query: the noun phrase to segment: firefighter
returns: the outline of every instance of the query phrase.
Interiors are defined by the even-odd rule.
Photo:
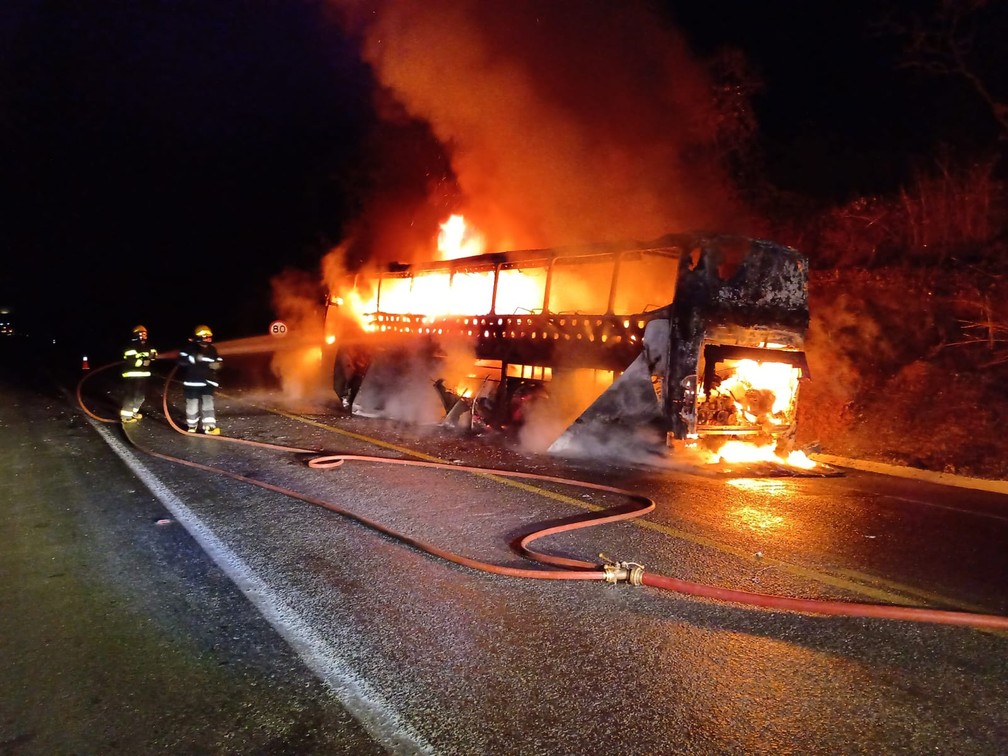
[[[220,435],[220,429],[216,422],[214,403],[214,391],[219,385],[215,375],[221,366],[222,360],[211,342],[213,335],[210,328],[205,325],[199,325],[194,330],[194,335],[189,341],[189,346],[179,351],[179,363],[182,370],[187,426],[188,433],[196,433],[201,423],[204,434]]]
[[[123,355],[124,362],[121,374],[123,381],[123,396],[120,413],[122,423],[133,423],[141,419],[140,408],[146,397],[147,387],[151,373],[151,363],[157,356],[157,351],[148,345],[148,332],[145,326],[138,325],[132,329],[131,340],[124,350]]]
[[[370,365],[370,356],[360,345],[351,344],[346,347],[340,349],[337,355],[334,372],[334,389],[341,400],[343,408],[348,412],[352,412],[352,406],[361,386],[365,375]]]

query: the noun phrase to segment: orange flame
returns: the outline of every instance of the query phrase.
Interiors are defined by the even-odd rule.
[[[494,271],[422,271],[402,278],[386,277],[382,279],[380,291],[376,288],[370,291],[355,290],[345,293],[341,302],[367,331],[377,330],[372,316],[380,310],[384,313],[428,317],[483,314],[489,313],[492,305],[496,313],[532,312],[542,308],[545,289],[546,270],[503,269],[499,271],[497,293],[494,301]],[[453,215],[442,224],[438,240],[438,258],[445,260],[484,253],[483,236],[466,224],[462,215]]]
[[[779,425],[786,422],[793,410],[794,399],[798,385],[799,371],[787,363],[760,362],[750,359],[726,361],[728,372],[712,392],[715,396],[730,398],[740,419],[747,423],[765,425]]]
[[[345,313],[352,314],[366,332],[391,330],[401,333],[441,333],[431,319],[440,317],[486,315],[492,311],[497,315],[539,312],[543,309],[547,271],[542,267],[520,268],[516,266],[485,270],[420,270],[397,277],[394,273],[368,282],[332,299]],[[733,439],[706,453],[708,462],[746,463],[769,462],[805,469],[817,466],[802,452],[779,453],[770,436],[793,423],[800,370],[789,364],[768,360],[759,362],[751,359],[725,360],[717,371],[717,384],[697,400],[702,415],[730,415],[730,420],[709,422],[727,427],[718,431],[730,437],[734,427],[758,438],[756,442]],[[438,259],[447,260],[484,254],[483,237],[466,224],[462,215],[452,215],[442,224],[438,239]],[[584,280],[572,281],[561,287],[555,285],[549,309],[555,309],[554,300],[562,301],[562,309],[580,310],[592,292],[603,287],[595,286],[587,265],[577,271]],[[471,376],[454,387],[455,394],[472,397],[482,383]],[[379,321],[393,315],[394,326]],[[698,429],[704,435],[703,421]]]
[[[724,462],[737,464],[763,462],[771,462],[777,464],[782,464],[801,469],[813,469],[817,464],[801,451],[792,451],[785,455],[779,454],[775,445],[771,443],[762,445],[738,440],[733,440],[727,442],[717,450],[708,453],[709,462],[714,463]]]
[[[483,254],[485,250],[484,240],[481,235],[468,227],[462,215],[453,214],[444,223],[440,224],[440,231],[437,238],[438,259],[448,260]]]
[[[708,460],[713,463],[725,462],[738,464],[768,462],[804,469],[813,469],[817,464],[800,451],[782,453],[767,437],[776,430],[793,424],[800,370],[787,363],[743,359],[724,361],[716,374],[717,384],[710,389],[709,396],[700,397],[698,406],[701,416],[711,419],[710,424],[736,427],[756,435],[758,440],[730,440],[708,454]],[[704,403],[708,403],[711,409],[705,413]]]

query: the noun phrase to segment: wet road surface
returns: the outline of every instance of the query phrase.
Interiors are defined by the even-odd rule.
[[[131,753],[380,753],[384,752],[183,528],[158,522],[170,517],[163,506],[96,434],[96,430],[53,388],[20,385],[5,379],[2,385],[4,401],[0,403],[0,492],[0,754]]]
[[[67,482],[40,484],[22,518],[50,517],[74,536],[56,544],[57,555],[80,553],[66,573],[89,572],[93,592],[121,594],[138,629],[103,657],[111,664],[121,648],[146,686],[144,721],[169,722],[189,739],[212,752],[298,752],[579,753],[1004,752],[1008,747],[1008,639],[1004,634],[890,621],[828,618],[746,609],[643,588],[499,577],[445,563],[305,502],[145,455],[133,444],[309,493],[418,538],[500,565],[529,566],[509,544],[537,524],[620,502],[619,498],[551,484],[522,484],[463,473],[349,462],[337,470],[309,470],[306,456],[176,435],[155,412],[129,431],[86,424],[65,399],[42,406],[27,394],[3,422],[43,428],[46,465],[29,464],[19,475],[35,478],[56,466]],[[485,440],[339,415],[321,403],[282,404],[275,396],[222,396],[219,412],[226,434],[325,452],[410,457],[546,473],[624,486],[655,498],[659,508],[645,519],[559,535],[539,545],[550,552],[595,562],[598,552],[642,563],[655,572],[749,591],[1008,613],[1008,501],[1005,497],[854,473],[832,478],[738,478],[717,470],[637,469],[524,454]],[[27,702],[69,683],[60,672],[37,692],[25,665],[12,716],[5,713],[0,743],[38,753],[46,716]],[[242,673],[174,682],[175,666],[201,668],[220,655]],[[73,659],[76,637],[55,635],[48,647],[25,639],[8,651],[32,652],[42,669],[51,645]],[[47,579],[10,576],[28,592],[8,602],[15,615],[28,616]],[[78,729],[105,710],[77,702],[68,718]],[[189,696],[215,687],[209,701],[228,703],[219,718]],[[92,681],[98,672],[77,661],[70,676]],[[103,741],[78,734],[81,750],[102,750]],[[104,709],[130,711],[113,693]],[[147,733],[132,743],[163,744]],[[153,633],[161,653],[149,653]]]

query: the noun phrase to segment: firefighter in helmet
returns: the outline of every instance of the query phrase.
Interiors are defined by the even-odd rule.
[[[219,435],[220,429],[216,422],[214,403],[214,391],[219,385],[216,375],[221,366],[222,360],[212,342],[213,334],[207,325],[200,325],[195,328],[193,337],[189,339],[188,346],[179,351],[179,364],[181,368],[185,401],[187,427],[188,433],[196,433],[201,423],[204,434]]]
[[[140,408],[146,396],[148,382],[151,375],[151,365],[153,360],[157,358],[157,351],[148,345],[148,332],[145,326],[138,325],[132,329],[131,340],[124,350],[121,375],[123,380],[123,395],[120,413],[122,423],[133,423],[141,418]]]

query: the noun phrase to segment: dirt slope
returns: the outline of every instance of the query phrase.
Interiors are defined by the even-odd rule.
[[[823,452],[987,478],[1008,479],[1008,395],[1008,361],[995,362],[1005,356],[1005,345],[987,340],[991,330],[971,324],[989,322],[1008,323],[1008,281],[976,271],[883,269],[813,272],[810,281],[811,326],[807,346],[812,380],[802,382],[799,421],[799,445],[817,443]]]

